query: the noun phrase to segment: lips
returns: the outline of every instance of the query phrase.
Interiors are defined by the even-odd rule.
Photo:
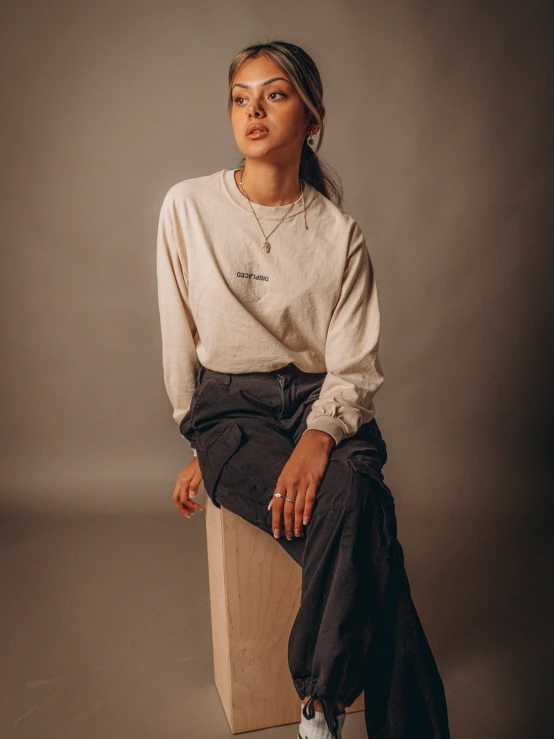
[[[253,133],[260,132],[264,133],[268,133],[268,129],[266,127],[259,124],[254,124],[250,126],[249,126],[246,132],[247,136]]]

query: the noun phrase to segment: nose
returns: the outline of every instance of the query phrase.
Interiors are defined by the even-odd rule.
[[[263,109],[259,106],[256,100],[252,99],[247,108],[248,116],[261,117],[265,114],[264,113]]]

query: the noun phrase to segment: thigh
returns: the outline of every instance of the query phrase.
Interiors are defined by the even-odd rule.
[[[181,432],[197,450],[198,460],[206,491],[215,505],[227,508],[253,523],[267,527],[267,508],[279,476],[294,447],[292,440],[272,417],[263,413],[254,414],[245,394],[229,391],[229,386],[214,380],[203,381],[193,399],[190,412],[181,428]],[[250,389],[254,395],[257,389],[254,384]]]
[[[359,471],[375,478],[382,479],[382,467],[386,464],[387,458],[386,444],[383,438],[376,420],[373,419],[369,422],[361,425],[357,432],[352,436],[344,438],[339,444],[331,449],[329,460],[340,460],[348,463]]]
[[[353,558],[367,561],[368,556],[374,560],[389,560],[396,545],[397,528],[394,498],[384,479],[382,469],[387,460],[386,444],[375,419],[360,427],[357,433],[344,439],[331,450],[328,467],[317,494],[315,511],[323,512],[332,506],[345,508],[343,529],[340,547],[351,551]]]
[[[232,391],[227,384],[206,377],[195,390],[190,411],[181,424],[181,432],[197,451],[198,460],[206,491],[216,506],[222,506],[271,533],[272,512],[267,509],[279,476],[294,449],[294,441],[271,414],[271,401],[265,395],[265,386],[258,388],[253,381],[248,393]],[[351,511],[359,507],[360,487],[367,497],[374,488],[360,484],[359,475],[367,482],[367,476],[382,480],[381,469],[386,460],[386,447],[375,419],[361,427],[354,436],[343,439],[340,444],[332,449],[327,467],[317,492],[313,515],[348,506]],[[260,401],[260,408],[256,409],[251,402],[252,397]]]
[[[232,419],[225,422],[221,436],[197,452],[206,487],[219,504],[270,531],[268,505],[271,499],[279,476],[293,450],[293,444],[288,438],[270,425],[247,419]]]
[[[331,508],[356,507],[355,494],[351,491],[361,488],[367,490],[367,495],[379,487],[383,480],[382,468],[386,460],[386,446],[376,422],[372,421],[361,426],[355,435],[342,439],[339,444],[331,448],[327,466],[316,495],[314,514],[321,513]],[[374,484],[369,485],[370,479]]]

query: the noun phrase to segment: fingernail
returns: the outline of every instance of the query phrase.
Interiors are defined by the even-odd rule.
[[[268,506],[268,510],[270,510],[271,506],[271,500]]]
[[[279,538],[279,529],[274,529],[274,536],[275,538]]]
[[[286,534],[286,538],[289,540],[292,540],[293,536],[290,532]]]
[[[196,495],[196,491],[191,491],[190,494],[189,498],[190,497],[195,497]]]
[[[304,517],[303,521],[304,525],[307,525],[309,521],[308,517]]]
[[[295,531],[295,535],[298,537],[301,536],[301,531],[300,529],[296,529]]]

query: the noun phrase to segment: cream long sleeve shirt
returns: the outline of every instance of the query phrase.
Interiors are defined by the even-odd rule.
[[[358,223],[310,185],[305,186],[306,230],[301,198],[269,239],[272,249],[267,253],[262,248],[264,239],[247,201],[234,180],[234,170],[225,169],[206,176],[187,179],[172,186],[164,197],[159,217],[156,262],[165,388],[172,406],[174,420],[179,425],[190,408],[200,362],[212,370],[236,373],[274,370],[292,362],[304,372],[326,372],[319,395],[307,415],[307,428],[326,431],[338,444],[375,416],[374,397],[384,379],[378,356],[380,321],[377,289],[372,263],[364,235]],[[267,235],[291,206],[267,206],[252,203]]]

